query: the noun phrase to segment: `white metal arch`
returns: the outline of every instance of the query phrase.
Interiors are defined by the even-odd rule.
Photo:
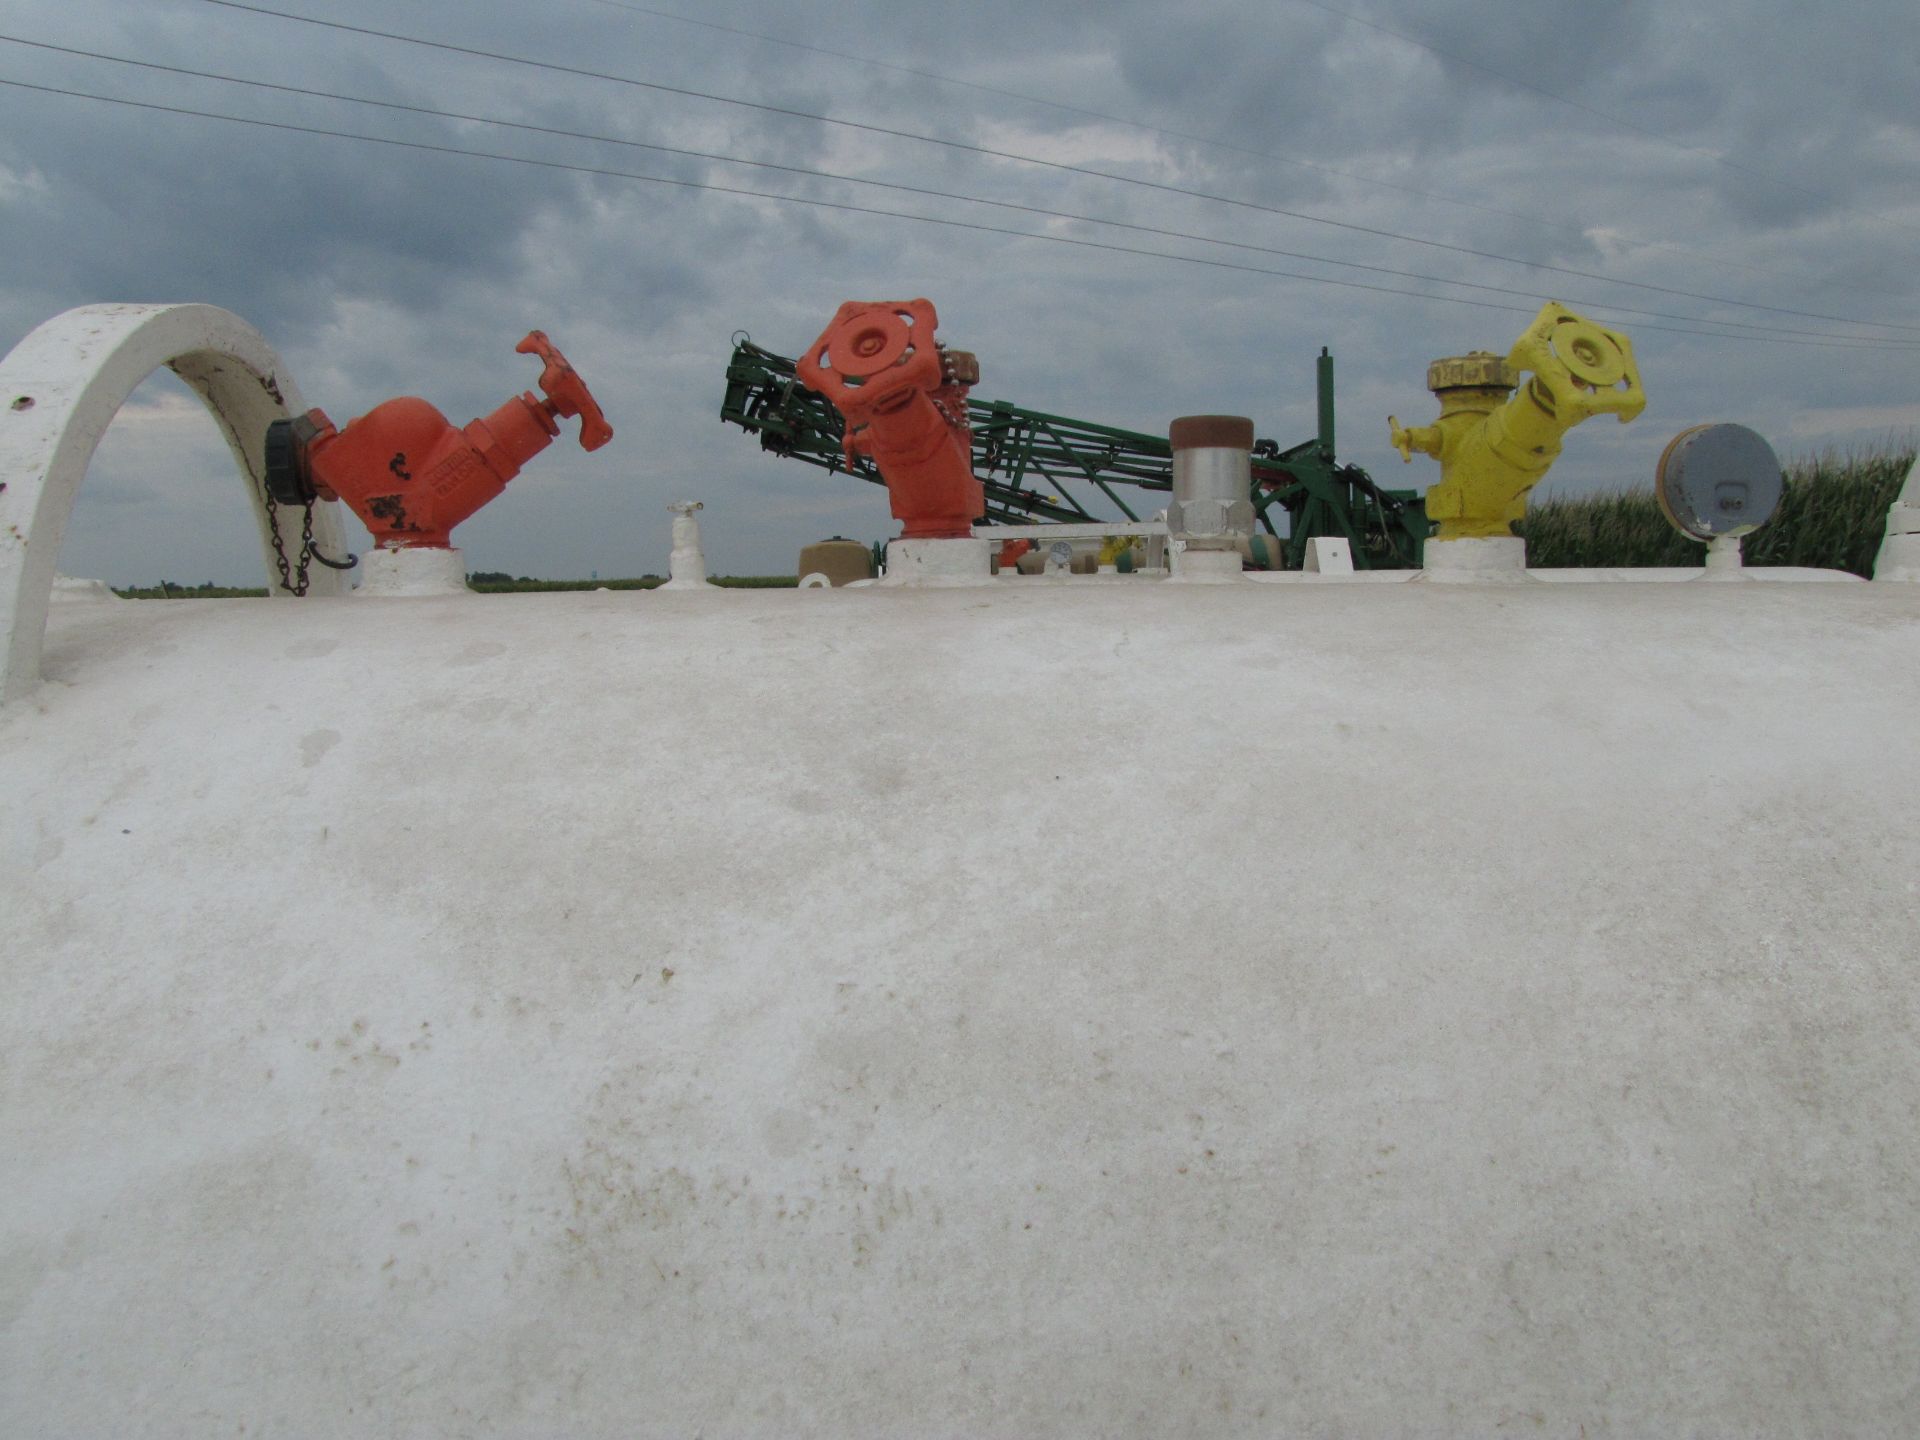
[[[200,394],[234,454],[258,531],[271,594],[279,595],[270,526],[260,484],[267,424],[305,408],[278,355],[254,328],[229,311],[203,304],[106,304],[71,309],[36,328],[0,362],[0,592],[0,628],[6,642],[0,670],[0,703],[19,697],[36,684],[58,554],[78,490],[98,441],[133,390],[161,365],[171,369]],[[323,503],[314,508],[314,540],[330,555],[342,552],[342,533],[335,504]],[[308,594],[340,594],[348,587],[342,574],[316,565]],[[278,511],[288,554],[298,553],[300,522],[298,511]]]
[[[1891,507],[1881,548],[1878,553],[1874,573],[1875,581],[1920,582],[1920,456],[1917,456],[1904,483],[1902,490]]]

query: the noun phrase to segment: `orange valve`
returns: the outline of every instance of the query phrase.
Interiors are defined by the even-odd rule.
[[[582,417],[580,440],[583,450],[590,452],[602,447],[612,438],[613,432],[584,382],[566,359],[551,343],[543,330],[529,332],[515,347],[516,353],[536,355],[543,361],[543,368],[538,384],[552,412],[564,418]]]
[[[317,498],[343,500],[384,548],[450,547],[450,530],[502,493],[507,483],[560,433],[558,418],[580,417],[582,448],[592,452],[609,442],[613,432],[582,379],[542,331],[534,330],[515,346],[517,353],[536,355],[544,364],[538,383],[545,399],[525,392],[463,428],[455,428],[437,408],[417,397],[392,398],[338,431],[320,409],[268,427],[266,488],[278,504],[303,504]]]
[[[948,350],[935,339],[937,316],[931,301],[917,299],[903,302],[847,302],[795,366],[801,382],[831,401],[845,419],[844,447],[850,464],[860,455],[869,456],[887,483],[893,515],[903,522],[902,539],[970,537],[973,520],[985,513],[984,489],[971,470],[971,437],[965,397],[978,378],[977,360],[968,352]]]
[[[1014,539],[1003,542],[997,556],[997,563],[1001,571],[1008,572],[1016,569],[1020,558],[1035,548],[1033,541],[1028,539]]]

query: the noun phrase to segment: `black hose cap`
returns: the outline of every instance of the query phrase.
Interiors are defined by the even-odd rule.
[[[277,505],[303,505],[313,501],[316,493],[311,481],[307,450],[308,444],[317,432],[317,426],[305,415],[271,422],[267,428],[264,451],[264,482],[267,493]]]

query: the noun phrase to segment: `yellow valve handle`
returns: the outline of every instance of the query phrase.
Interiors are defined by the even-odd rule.
[[[1410,429],[1400,426],[1396,417],[1389,415],[1390,442],[1401,455],[1404,462],[1410,463],[1415,450],[1438,457],[1443,437],[1440,430],[1433,426],[1417,427]]]
[[[1646,402],[1630,340],[1623,334],[1601,326],[1554,302],[1546,304],[1509,352],[1507,363],[1517,371],[1529,371],[1559,420],[1568,426],[1595,415],[1612,413],[1624,424],[1643,412]]]

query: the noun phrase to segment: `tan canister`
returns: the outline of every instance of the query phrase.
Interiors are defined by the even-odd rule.
[[[855,580],[874,578],[872,553],[868,546],[860,542],[837,536],[803,547],[799,556],[798,573],[801,578],[817,573],[826,576],[832,586],[839,587]]]

